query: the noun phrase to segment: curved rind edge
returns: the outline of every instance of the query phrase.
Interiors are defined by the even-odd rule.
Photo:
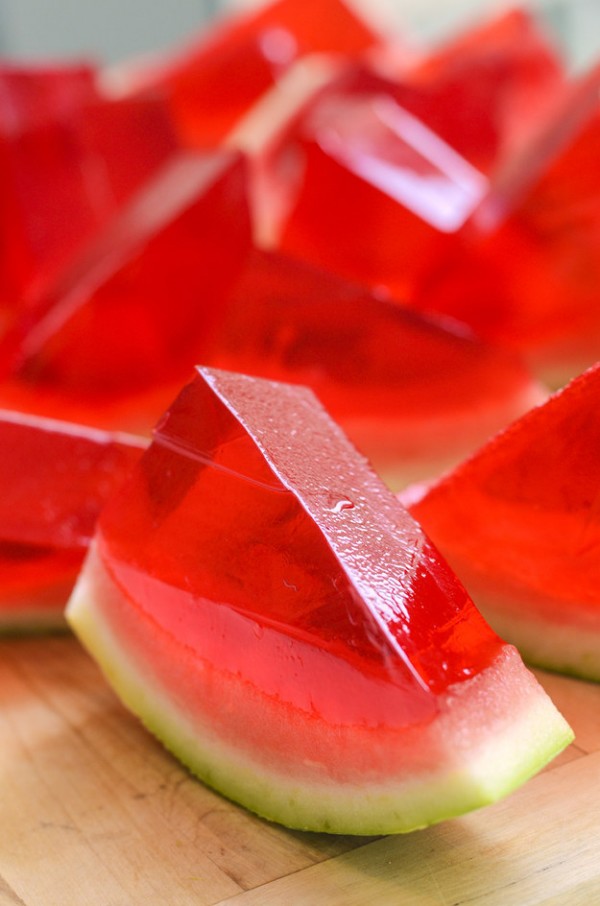
[[[397,777],[383,783],[352,784],[308,783],[267,769],[217,738],[199,738],[186,716],[176,707],[166,691],[139,670],[101,611],[84,568],[66,610],[67,622],[101,668],[108,681],[128,709],[199,779],[226,797],[264,818],[292,828],[340,834],[373,835],[410,832],[490,804],[511,792],[548,763],[574,739],[571,729],[535,680],[530,708],[521,709],[502,738],[489,739],[489,746],[461,769],[406,782]],[[528,753],[515,761],[514,751]],[[523,733],[532,745],[523,747]]]

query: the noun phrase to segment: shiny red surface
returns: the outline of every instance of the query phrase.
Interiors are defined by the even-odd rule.
[[[85,429],[75,425],[30,417],[14,413],[0,412],[0,589],[0,613],[3,607],[25,613],[30,609],[43,606],[47,609],[64,605],[94,530],[98,512],[143,452],[145,444],[133,437]]]
[[[143,185],[177,149],[178,143],[165,106],[157,100],[107,102],[92,98],[71,110],[69,115],[40,117],[20,130],[0,128],[0,278],[1,308],[13,309],[20,305],[23,292],[62,266]],[[19,116],[25,119],[26,110],[18,110]]]
[[[509,581],[512,587],[527,589],[552,610],[554,601],[562,601],[557,621],[576,624],[582,612],[598,613],[600,602],[600,468],[598,454],[600,447],[600,365],[584,373],[544,404],[526,415],[433,487],[410,510],[460,574],[459,562],[477,576],[483,593],[486,577],[494,604],[498,583]]]
[[[506,10],[471,29],[463,30],[460,35],[437,48],[407,74],[401,73],[395,98],[475,166],[488,173],[521,146],[549,113],[558,93],[565,89],[566,76],[561,58],[533,16],[524,10]]]
[[[550,371],[577,373],[600,358],[600,313],[597,303],[597,289],[600,279],[600,173],[597,163],[600,153],[600,113],[597,100],[600,83],[600,66],[572,87],[569,97],[558,108],[553,119],[528,149],[526,156],[516,160],[507,172],[501,173],[483,207],[458,242],[452,243],[423,276],[415,302],[422,309],[439,311],[464,321],[487,339],[508,345],[526,354],[535,366]]]
[[[81,401],[122,399],[176,380],[185,380],[222,314],[224,295],[240,269],[251,242],[243,163],[237,154],[225,151],[202,154],[183,154],[170,161],[70,265],[29,299],[27,308],[1,350],[12,371],[12,377],[33,388],[50,389]]]
[[[181,394],[155,432],[154,442],[124,487],[104,511],[99,524],[99,549],[110,575],[131,603],[169,635],[173,634],[220,669],[237,672],[264,691],[292,702],[310,695],[316,717],[338,695],[338,715],[365,706],[352,700],[354,681],[361,689],[366,675],[388,695],[392,688],[396,711],[388,715],[391,722],[427,719],[436,711],[435,695],[487,667],[502,643],[484,623],[460,585],[412,519],[374,475],[306,389],[200,368],[198,377]]]
[[[314,125],[314,138],[303,143],[303,176],[297,199],[283,229],[280,248],[364,283],[387,287],[399,299],[411,291],[416,274],[429,267],[441,238],[460,230],[487,193],[487,180],[429,129],[388,96],[372,95],[331,98]]]
[[[86,553],[83,549],[72,549],[66,550],[28,545],[22,545],[0,540],[0,629],[22,631],[28,627],[45,626],[45,618],[55,624],[59,625],[63,611]]]
[[[54,64],[26,64],[5,60],[0,63],[0,132],[4,135],[17,134],[30,129],[35,129],[48,122],[67,119],[77,113],[83,105],[97,98],[96,78],[97,72],[94,63],[85,61],[69,63],[58,62]]]
[[[514,357],[492,349],[465,335],[401,307],[381,293],[374,292],[319,268],[280,253],[254,251],[228,300],[226,320],[206,361],[230,370],[310,386],[335,420],[351,434],[353,420],[379,419],[391,430],[414,431],[415,423],[466,412],[477,413],[502,401],[518,400],[530,381],[527,371]],[[440,442],[438,436],[429,439],[432,446]],[[423,449],[425,456],[436,451]]]
[[[133,70],[130,79],[133,91],[162,91],[168,99],[175,119],[185,140],[193,143],[209,144],[220,140],[257,99],[302,55],[313,52],[332,52],[351,55],[358,54],[376,42],[376,35],[340,0],[278,0],[250,13],[230,19],[192,45],[144,70]]]
[[[93,533],[98,513],[105,501],[140,455],[146,444],[132,436],[87,429],[72,424],[16,413],[0,412],[0,535],[1,540],[44,547],[73,548],[86,548]]]

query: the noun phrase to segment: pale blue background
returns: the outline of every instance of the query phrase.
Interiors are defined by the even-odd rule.
[[[107,61],[117,61],[132,55],[171,45],[200,29],[216,12],[251,4],[256,0],[0,0],[0,52],[21,58],[90,54]],[[385,21],[402,23],[419,36],[433,37],[457,27],[474,14],[501,6],[500,0],[350,0],[356,5],[384,16]],[[559,42],[580,68],[600,56],[600,0],[530,0],[530,4],[549,22]]]

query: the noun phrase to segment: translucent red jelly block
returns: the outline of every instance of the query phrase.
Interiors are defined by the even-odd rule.
[[[465,583],[480,607],[503,637],[518,644],[527,657],[543,665],[600,679],[600,511],[598,451],[600,447],[600,366],[595,366],[488,443],[474,456],[434,485],[410,509]]]
[[[17,133],[0,135],[0,233],[2,240],[0,255],[0,290],[3,307],[9,309],[19,304],[21,295],[33,283],[62,265],[118,208],[177,150],[178,144],[166,107],[160,101],[148,99],[143,101],[93,102],[80,107],[68,118],[49,120],[42,125]]]
[[[86,549],[95,528],[96,517],[106,499],[140,455],[146,443],[130,435],[112,434],[62,422],[0,410],[0,457],[2,464],[0,475],[0,538],[6,541],[52,547]]]
[[[435,132],[473,164],[487,172],[520,147],[549,111],[556,98],[556,94],[564,89],[566,79],[563,64],[558,53],[530,14],[523,10],[509,10],[476,27],[463,32],[456,38],[437,48],[407,74],[401,72],[396,97],[399,102],[429,125]]]
[[[243,160],[233,152],[179,155],[157,174],[70,266],[32,297],[16,329],[5,343],[5,358],[12,359],[13,375],[23,382],[83,400],[122,398],[186,377],[221,318],[225,294],[241,268],[250,243],[250,228],[246,202]]]
[[[109,575],[144,620],[150,619],[159,631],[184,639],[199,659],[233,670],[268,695],[302,708],[309,688],[314,713],[343,721],[365,704],[353,698],[353,672],[356,668],[357,696],[365,695],[360,673],[382,682],[380,707],[395,699],[397,725],[430,717],[436,710],[435,694],[485,668],[501,646],[419,528],[377,478],[306,389],[203,368],[159,424],[148,452],[104,512],[98,525],[98,549]],[[340,678],[345,677],[343,697],[333,694]],[[298,678],[310,674],[308,686]]]
[[[229,20],[202,37],[199,41],[146,68],[142,67],[121,75],[116,81],[133,91],[162,90],[169,99],[174,117],[186,139],[194,143],[210,143],[220,140],[253,103],[298,57],[311,52],[330,51],[351,55],[359,53],[376,42],[376,35],[340,0],[278,0],[248,14]]]
[[[422,282],[415,297],[419,307],[448,314],[465,322],[486,338],[518,349],[549,382],[558,385],[600,357],[600,311],[597,304],[597,287],[600,280],[600,178],[597,162],[600,146],[600,117],[598,106],[600,66],[575,85],[568,98],[558,108],[552,121],[511,168],[500,174],[489,197],[468,226],[422,276]]]
[[[416,274],[429,267],[440,237],[458,231],[480,203],[487,190],[487,180],[422,123],[388,97],[359,97],[334,104],[323,112],[315,139],[304,146],[304,176],[298,199],[285,225],[280,244],[283,249],[368,284],[386,286],[400,299],[411,289]]]
[[[80,165],[82,169],[86,166],[90,187],[90,196],[99,204],[98,195],[110,199],[111,210],[123,203],[163,166],[167,160],[179,150],[180,146],[168,108],[161,100],[155,97],[108,101],[104,100],[88,104],[82,109],[78,126],[83,160]]]
[[[146,444],[135,437],[85,429],[80,426],[2,411],[0,415],[0,567],[0,628],[9,623],[16,627],[44,617],[44,621],[59,617],[95,528],[97,516],[105,502],[140,456]]]
[[[4,61],[0,65],[0,132],[4,135],[17,134],[29,129],[35,129],[51,121],[67,119],[74,114],[86,103],[97,98],[95,65],[87,62],[28,65]]]
[[[226,321],[205,360],[231,370],[310,386],[330,413],[386,480],[393,486],[440,472],[480,445],[486,439],[546,396],[524,367],[513,356],[490,349],[478,341],[407,310],[386,297],[283,254],[262,251],[252,254],[228,301]]]

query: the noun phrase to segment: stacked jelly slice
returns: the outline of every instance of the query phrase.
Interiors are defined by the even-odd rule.
[[[465,591],[418,527],[307,390],[203,367],[159,423],[149,450],[102,512],[94,541],[67,610],[68,621],[102,666],[129,707],[204,781],[260,814],[294,827],[348,833],[410,831],[492,801],[521,782],[570,741],[570,731],[518,655],[487,627]]]

